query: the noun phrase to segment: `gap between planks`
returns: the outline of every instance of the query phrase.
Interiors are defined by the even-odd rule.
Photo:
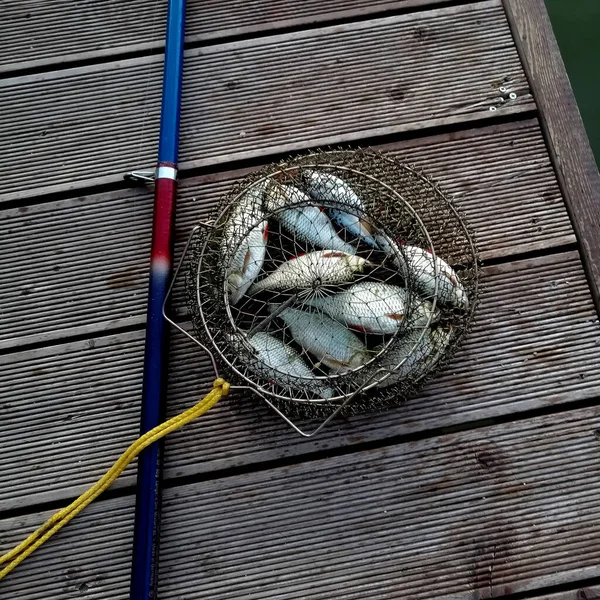
[[[7,267],[0,279],[0,299],[3,305],[5,329],[0,344],[4,351],[24,345],[46,344],[55,339],[93,334],[98,331],[136,327],[143,323],[152,204],[151,195],[141,190],[122,191],[0,211],[0,251]],[[477,234],[484,259],[505,260],[515,255],[529,252],[552,251],[575,241],[536,122],[531,120],[389,144],[378,147],[427,170],[455,197]],[[207,216],[211,208],[232,183],[252,170],[247,168],[183,180],[179,192],[176,243],[178,254],[194,222]],[[178,284],[174,300],[176,306],[181,305],[181,288]],[[23,262],[23,253],[30,258]]]
[[[473,331],[462,350],[443,373],[429,383],[420,397],[397,409],[378,414],[341,420],[313,440],[301,440],[263,404],[239,397],[226,400],[197,422],[171,435],[166,444],[166,478],[195,477],[235,468],[253,469],[258,464],[285,460],[369,444],[380,444],[404,436],[422,436],[431,430],[458,426],[535,410],[563,410],[574,403],[589,401],[600,394],[600,377],[595,366],[600,359],[600,329],[575,252],[486,268],[483,302]],[[5,510],[76,495],[115,460],[137,434],[140,377],[143,354],[143,331],[107,336],[0,357],[5,402],[0,405],[5,430],[0,435],[4,451],[0,506]],[[175,336],[172,353],[169,396],[169,415],[178,414],[206,393],[214,376],[207,359],[194,345]],[[132,485],[132,470],[119,481],[117,487]],[[45,431],[45,440],[40,439],[39,431]]]
[[[115,3],[105,0],[76,6],[68,4],[48,10],[41,4],[27,7],[27,14],[19,15],[24,9],[16,3],[9,4],[5,20],[17,19],[17,25],[6,34],[4,44],[0,43],[0,77],[31,75],[60,68],[71,68],[119,59],[139,58],[164,52],[165,5],[154,2],[152,13],[148,15],[148,2],[144,0],[131,0],[126,3]],[[365,2],[344,0],[323,4],[316,1],[299,3],[269,0],[248,3],[228,2],[188,2],[186,24],[186,49],[217,43],[231,42],[329,25],[341,25],[351,22],[435,8],[442,5],[453,6],[486,0],[406,0]],[[19,17],[26,22],[24,28],[18,21]],[[147,17],[138,18],[142,11]]]
[[[212,600],[273,598],[279,600],[363,600],[400,600],[404,598],[456,600],[534,594],[536,590],[598,576],[598,478],[593,476],[600,468],[596,431],[600,425],[598,406],[557,415],[549,415],[380,448],[177,487],[165,491],[161,553],[161,599]],[[133,515],[133,496],[97,502],[2,582],[4,593],[21,600],[65,598],[85,591],[88,599],[127,599]],[[9,548],[49,515],[33,514],[0,521],[1,549]],[[561,596],[547,600],[569,600],[580,597]]]

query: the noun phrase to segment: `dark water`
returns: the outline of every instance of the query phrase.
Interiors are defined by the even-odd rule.
[[[545,0],[551,19],[554,30],[577,100],[597,162],[600,166],[600,0]]]

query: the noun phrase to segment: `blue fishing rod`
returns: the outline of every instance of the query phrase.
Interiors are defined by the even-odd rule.
[[[186,0],[169,0],[168,7],[158,159],[155,182],[153,227],[145,347],[141,415],[141,435],[159,425],[165,417],[168,358],[168,328],[162,314],[171,275],[173,259],[172,251],[174,215],[177,187],[177,173],[185,24]],[[130,600],[149,600],[157,597],[162,465],[162,442],[155,442],[140,454],[138,464]]]

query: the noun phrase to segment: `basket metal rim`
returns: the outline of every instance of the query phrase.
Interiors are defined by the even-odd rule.
[[[437,304],[439,274],[434,245],[429,233],[419,214],[401,194],[386,183],[368,173],[346,166],[318,162],[313,164],[292,165],[285,167],[279,165],[278,169],[257,179],[244,188],[222,209],[213,222],[213,228],[217,227],[219,222],[242,197],[252,188],[289,171],[316,169],[329,169],[345,171],[367,179],[381,186],[403,203],[418,224],[426,239],[432,255],[435,276],[431,314],[416,341],[407,356],[396,365],[394,370],[399,369],[409,358],[424,337],[434,315]],[[289,395],[284,395],[259,385],[248,375],[240,371],[229,359],[215,340],[204,314],[203,305],[200,296],[200,276],[203,258],[209,240],[207,236],[200,251],[196,274],[196,299],[203,328],[209,340],[219,357],[232,371],[260,394],[266,394],[275,399],[302,404],[321,404],[326,405],[337,404],[380,385],[393,375],[393,371],[382,368],[374,371],[368,379],[366,384],[349,393],[325,399],[294,398]],[[229,304],[227,288],[224,281],[222,292],[228,318],[233,322]],[[319,380],[327,381],[332,378],[327,376],[308,378],[297,376],[298,380],[314,381]],[[383,377],[375,379],[376,373],[383,373]],[[387,241],[393,241],[383,229]],[[339,154],[344,151],[330,151]],[[399,166],[395,161],[391,161],[395,166]],[[320,156],[315,153],[307,156]],[[379,158],[388,158],[373,154]],[[411,170],[407,165],[401,165]]]

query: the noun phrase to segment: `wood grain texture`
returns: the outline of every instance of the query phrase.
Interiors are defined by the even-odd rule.
[[[595,541],[600,533],[598,487],[600,456],[595,432],[600,424],[600,409],[596,408],[379,449],[177,488],[166,494],[162,543],[160,597],[166,599],[210,600],[247,599],[375,600],[495,598],[577,578],[585,567],[598,575],[599,548]]]
[[[92,334],[116,327],[141,323],[145,317],[146,292],[152,206],[151,194],[135,189],[0,211],[0,252],[5,266],[0,272],[0,348],[16,347],[25,343],[38,343],[75,334]],[[421,167],[454,194],[476,232],[484,260],[573,242],[574,238],[537,122],[529,121],[391,144],[379,147]],[[248,169],[183,180],[178,200],[177,231],[177,257],[194,222],[207,216],[221,194]],[[183,305],[178,295],[176,305]]]
[[[600,525],[597,516],[600,506],[600,457],[596,432],[600,426],[600,408],[591,408],[332,457],[178,487],[165,490],[160,559],[160,599],[165,600],[256,600],[266,598],[277,600],[395,600],[413,599],[473,600],[529,591],[557,583],[574,582],[581,574],[598,575]],[[3,582],[3,594],[20,600],[80,598],[124,600],[128,597],[129,558],[131,533],[131,504],[128,498],[97,502]],[[8,548],[43,519],[45,514],[0,521],[0,551]]]
[[[44,0],[16,0],[3,6],[3,22],[5,26],[0,37],[0,73],[9,73],[17,70],[43,68],[88,60],[95,60],[138,52],[161,52],[164,46],[164,32],[166,16],[166,3],[143,0],[86,0],[75,3]],[[245,36],[277,29],[312,25],[334,20],[354,18],[388,11],[405,10],[427,5],[441,5],[449,0],[331,0],[325,4],[317,0],[298,2],[287,0],[189,0],[187,4],[186,43],[205,43],[233,36]]]
[[[577,236],[597,309],[600,311],[600,176],[570,84],[543,0],[504,0],[506,11],[539,109],[549,148]]]
[[[43,600],[52,598],[63,600],[79,600],[83,598],[94,600],[112,600],[128,598],[135,500],[132,496],[109,501],[97,501],[89,506],[48,543],[41,547],[5,579],[0,584],[0,597],[7,600]],[[0,521],[0,554],[13,547],[43,523],[53,513],[46,511]]]
[[[394,410],[339,421],[313,440],[300,439],[283,421],[253,396],[228,398],[201,419],[170,436],[166,443],[166,476],[170,479],[237,466],[244,466],[397,436],[542,407],[550,407],[597,396],[600,392],[600,329],[576,252],[485,268],[482,302],[476,324],[466,344],[447,370],[428,384],[421,396]],[[0,510],[74,496],[98,478],[137,435],[143,349],[143,331],[89,339],[0,357],[0,446],[3,450],[0,474]],[[207,357],[179,334],[173,338],[168,408],[170,416],[185,410],[208,392],[214,377]],[[134,483],[131,470],[117,484],[122,487]]]
[[[206,166],[376,136],[529,111],[534,108],[500,1],[492,1],[284,34],[191,50],[186,53],[180,160],[183,168]],[[5,108],[0,115],[0,130],[14,142],[6,149],[4,160],[10,167],[3,179],[0,201],[14,200],[119,181],[127,170],[154,166],[159,113],[161,70],[160,57],[132,59],[41,74],[0,80],[0,94]],[[491,114],[488,107],[498,102],[498,86],[508,78],[519,96]]]

